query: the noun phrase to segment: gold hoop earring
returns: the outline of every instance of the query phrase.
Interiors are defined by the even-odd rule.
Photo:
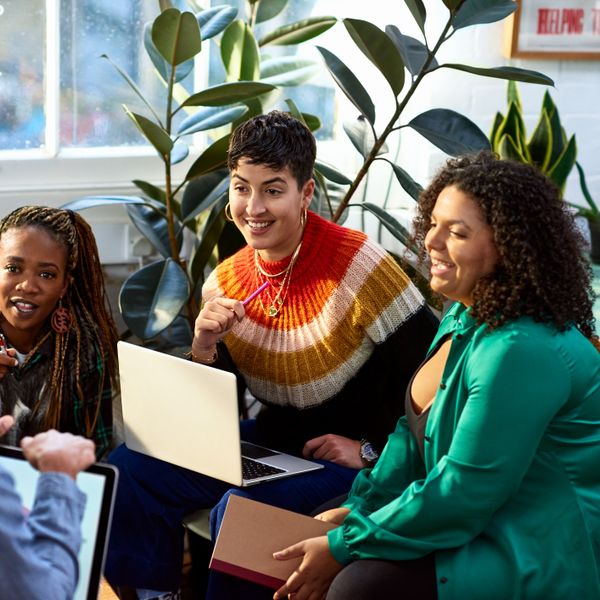
[[[230,203],[228,202],[226,205],[224,210],[225,216],[226,219],[231,222],[234,222],[231,211]]]
[[[302,230],[305,226],[307,221],[307,217],[308,209],[305,208],[300,218],[300,224]]]

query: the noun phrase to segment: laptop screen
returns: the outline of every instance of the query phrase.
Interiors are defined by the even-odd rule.
[[[77,475],[77,485],[87,497],[86,505],[82,521],[82,542],[79,554],[79,579],[73,600],[96,600],[105,557],[117,479],[117,471],[113,466],[97,463]],[[25,511],[29,511],[33,505],[39,472],[30,465],[20,449],[0,445],[0,465],[12,475],[17,491],[21,497]]]

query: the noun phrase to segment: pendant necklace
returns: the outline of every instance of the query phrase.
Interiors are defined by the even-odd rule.
[[[259,259],[258,251],[255,249],[255,264],[259,273],[268,278],[274,278],[283,275],[283,279],[279,285],[276,281],[271,282],[279,288],[275,296],[271,296],[270,289],[264,290],[269,299],[269,304],[266,308],[260,296],[259,297],[260,304],[265,314],[270,317],[276,317],[279,313],[285,301],[290,284],[292,271],[299,254],[302,243],[302,240],[298,245],[293,254],[288,265],[283,270],[276,274],[272,274],[265,271],[260,264]]]

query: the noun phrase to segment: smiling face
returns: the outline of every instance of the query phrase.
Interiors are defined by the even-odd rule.
[[[231,174],[229,197],[232,216],[248,245],[258,250],[263,259],[269,261],[280,260],[293,253],[302,238],[302,228],[301,223],[302,215],[309,205],[314,191],[314,181],[310,180],[299,189],[297,181],[287,167],[277,171],[262,164],[249,164],[246,159],[241,159]]]
[[[474,287],[481,278],[492,273],[498,261],[498,253],[493,240],[493,231],[486,221],[482,211],[475,201],[454,186],[450,186],[443,189],[438,197],[431,216],[431,226],[425,238],[425,245],[431,261],[431,278],[430,285],[433,290],[452,300],[458,301],[469,307],[472,303],[472,295]]]
[[[0,312],[2,316],[1,326],[9,341],[21,352],[28,352],[32,348],[39,333],[61,297],[65,294],[68,284],[66,269],[67,261],[67,249],[47,232],[39,227],[11,228],[3,233],[0,239]]]

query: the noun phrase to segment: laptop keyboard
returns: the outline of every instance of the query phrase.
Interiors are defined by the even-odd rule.
[[[262,463],[248,458],[242,455],[242,475],[244,480],[250,480],[285,472],[285,470]]]

